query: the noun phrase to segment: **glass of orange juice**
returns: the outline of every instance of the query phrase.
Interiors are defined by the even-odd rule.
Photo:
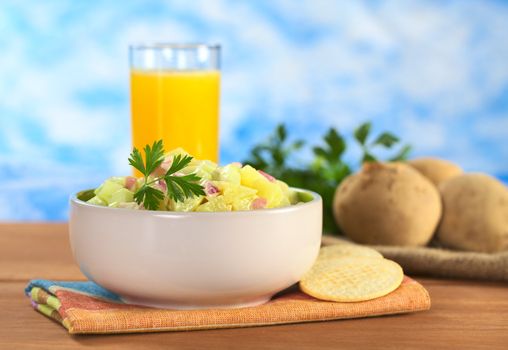
[[[219,150],[219,107],[220,85],[220,46],[201,44],[151,44],[130,46],[131,119],[133,146],[139,149],[157,140],[162,139],[167,150],[181,147],[199,159],[207,159],[218,162]]]

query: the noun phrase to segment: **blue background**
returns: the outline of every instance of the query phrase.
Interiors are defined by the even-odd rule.
[[[459,163],[468,171],[484,171],[506,179],[508,167],[508,3],[499,1],[307,1],[1,1],[0,11],[0,220],[66,220],[68,195],[77,190],[95,186],[110,175],[130,173],[126,159],[130,149],[127,47],[129,43],[146,41],[195,42],[217,42],[223,44],[223,71],[221,117],[221,157],[223,162],[245,159],[250,146],[264,138],[278,122],[286,121],[292,135],[316,143],[329,126],[336,126],[347,135],[362,121],[373,120],[376,131],[389,129],[414,146],[413,156],[432,155],[444,157]],[[353,148],[348,157],[355,159],[359,151]]]

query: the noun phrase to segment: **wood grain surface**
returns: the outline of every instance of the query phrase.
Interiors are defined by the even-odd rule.
[[[495,283],[417,278],[430,292],[433,304],[431,311],[405,315],[327,322],[239,329],[147,334],[96,336],[70,336],[63,327],[39,314],[31,308],[23,290],[28,278],[41,278],[65,280],[84,279],[73,262],[67,236],[67,226],[63,224],[34,223],[30,224],[0,224],[0,349],[72,349],[85,348],[118,349],[162,348],[167,349],[341,349],[381,348],[396,349],[414,348],[459,349],[467,348],[508,349],[508,285],[504,283]]]

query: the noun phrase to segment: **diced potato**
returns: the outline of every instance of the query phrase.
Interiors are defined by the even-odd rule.
[[[257,190],[247,187],[240,185],[232,185],[230,184],[226,186],[219,187],[223,194],[224,198],[226,202],[231,203],[236,199],[250,198],[254,198],[257,194]],[[223,184],[228,184],[227,182]]]
[[[203,196],[197,196],[189,198],[186,199],[182,202],[172,202],[170,206],[172,210],[185,212],[194,211],[203,201],[205,197]]]
[[[267,178],[260,174],[257,170],[252,167],[248,165],[246,165],[240,169],[241,180],[241,184],[248,187],[254,188],[258,189],[256,185],[260,182],[269,182]]]
[[[284,195],[284,197],[279,206],[285,206],[298,203],[298,197],[296,192],[291,190],[290,189],[288,185],[284,182],[279,180],[275,180],[281,189]]]
[[[284,194],[282,189],[277,183],[273,183],[268,181],[256,181],[256,187],[258,190],[258,195],[263,198],[267,199],[267,208],[273,208],[281,206],[285,198],[287,201],[287,197]]]
[[[221,194],[220,196],[213,196],[223,201],[227,205],[231,205],[234,210],[249,210],[251,202],[257,197],[257,190],[244,186],[224,181],[213,181],[214,186],[218,188]]]
[[[241,184],[253,188],[257,190],[258,196],[267,199],[267,208],[272,208],[286,205],[289,201],[284,192],[286,190],[276,181],[271,181],[249,165],[245,165],[240,171],[241,177]]]
[[[248,197],[244,198],[238,198],[233,201],[231,205],[232,205],[233,210],[237,211],[240,210],[249,210],[251,209],[251,205],[255,197]]]
[[[196,211],[201,212],[212,212],[231,211],[232,209],[232,205],[226,204],[221,195],[216,197],[213,197],[209,199],[209,201],[203,204],[199,205],[196,209]]]

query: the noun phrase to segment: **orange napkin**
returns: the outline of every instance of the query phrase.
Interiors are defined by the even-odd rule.
[[[356,318],[423,311],[430,308],[430,297],[424,287],[406,276],[400,287],[386,296],[364,302],[344,303],[322,301],[309,296],[293,288],[277,295],[269,302],[260,306],[234,309],[176,310],[155,309],[125,304],[120,301],[117,296],[90,282],[57,282],[41,280],[31,281],[26,290],[27,295],[31,298],[32,304],[36,310],[62,324],[72,334],[92,334],[154,332],[247,327]]]

